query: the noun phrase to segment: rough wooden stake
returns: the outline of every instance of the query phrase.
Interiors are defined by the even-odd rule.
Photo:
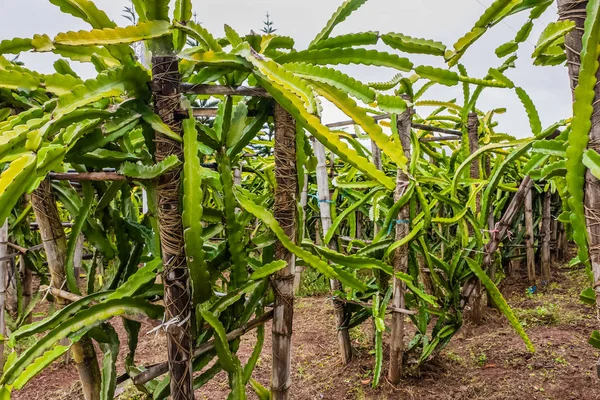
[[[530,190],[526,193],[524,211],[525,215],[526,255],[528,283],[530,287],[531,287],[536,285],[535,262],[534,243],[535,239],[534,235],[532,201],[532,190]]]
[[[275,245],[275,259],[287,261],[287,266],[274,274],[271,280],[275,296],[274,315],[272,329],[272,384],[271,388],[273,400],[286,400],[290,398],[291,376],[291,343],[293,327],[293,314],[294,294],[293,287],[295,264],[295,256],[278,241]],[[275,177],[277,185],[274,197],[274,216],[290,240],[296,243],[296,223],[298,187],[296,163],[296,123],[292,116],[277,103],[274,110],[275,132],[274,148],[275,162]]]
[[[483,317],[483,289],[480,281],[479,281],[471,298],[471,314],[470,312],[471,321],[476,324],[480,324]],[[471,155],[479,149],[478,134],[479,121],[476,113],[473,112],[468,114],[468,121],[467,128],[469,144],[469,151]],[[471,161],[470,168],[470,178],[475,179],[480,179],[480,163],[478,158],[476,158]],[[476,199],[476,213],[479,215],[481,206],[481,196],[478,192]],[[469,226],[470,235],[473,235],[473,227]]]
[[[556,217],[559,213],[558,201],[559,201],[558,193],[553,193],[552,197],[551,216],[551,230],[550,241],[551,265],[557,264],[559,256],[558,247],[558,233],[559,223]]]
[[[31,202],[39,228],[47,259],[51,277],[51,286],[60,290],[66,284],[66,277],[64,268],[67,251],[67,243],[50,183],[48,180],[43,180],[31,196]],[[82,385],[83,393],[86,400],[100,400],[101,375],[94,347],[89,337],[85,336],[71,345],[71,351],[76,364]],[[66,302],[57,296],[57,307],[62,308]]]
[[[181,166],[163,174],[158,178],[157,191],[158,217],[162,255],[164,270],[163,274],[165,313],[165,321],[176,320],[178,324],[171,324],[167,332],[167,347],[169,363],[171,396],[173,400],[189,400],[194,398],[191,356],[193,340],[192,335],[192,304],[188,270],[185,256],[180,202],[181,182]],[[177,134],[181,134],[182,128],[181,122],[175,116],[175,112],[180,106],[178,57],[170,54],[167,43],[164,55],[152,57],[153,92],[155,112],[170,129]],[[172,155],[183,158],[182,144],[156,131],[155,136],[156,149],[155,156],[157,163]]]
[[[25,255],[22,254],[19,258],[19,271],[21,283],[22,291],[22,304],[23,310],[26,310],[31,302],[32,290],[32,272],[27,266],[25,260]],[[31,323],[32,319],[32,315],[31,313],[23,319],[25,323]]]
[[[392,311],[390,346],[390,360],[388,374],[388,380],[393,384],[399,383],[403,373],[404,327],[404,314]],[[410,153],[411,115],[412,111],[410,108],[397,117],[397,126],[400,139],[406,158],[410,161]],[[410,206],[408,202],[406,205],[401,208],[395,222],[395,240],[397,241],[406,237],[409,233],[410,221]],[[408,268],[408,245],[404,245],[396,248],[392,257],[392,264],[395,272],[406,272]],[[403,309],[405,308],[405,301],[404,296],[406,289],[405,283],[394,276],[393,278],[392,307]],[[394,202],[397,202],[403,195],[409,183],[409,178],[403,170],[398,168],[397,172],[396,187],[394,194]]]
[[[552,195],[549,190],[545,192],[543,205],[542,226],[542,235],[541,258],[541,277],[542,283],[547,284],[550,282],[551,277],[550,254],[551,224],[552,224],[551,215],[551,203]]]

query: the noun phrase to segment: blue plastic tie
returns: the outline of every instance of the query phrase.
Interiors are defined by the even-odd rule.
[[[391,232],[392,227],[394,224],[399,225],[397,224],[407,223],[407,224],[411,222],[411,221],[406,219],[402,219],[400,220],[394,220],[390,223],[387,234],[388,236]]]
[[[317,201],[320,203],[328,203],[332,204],[336,202],[329,200],[325,199],[321,199]]]

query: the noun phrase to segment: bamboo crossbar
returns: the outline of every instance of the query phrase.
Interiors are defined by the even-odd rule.
[[[82,299],[82,296],[77,295],[63,290],[52,287],[46,286],[40,286],[38,290],[42,292],[47,291],[54,296],[67,300],[71,302],[75,302]],[[122,317],[130,320],[135,321],[149,325],[155,327],[162,325],[160,321],[152,319],[144,315],[140,314],[127,314]],[[90,302],[94,304],[98,302]]]
[[[258,87],[232,86],[204,84],[188,84],[182,83],[179,87],[181,93],[186,94],[218,95],[244,96],[255,97],[272,97],[264,88]]]
[[[269,311],[261,316],[249,322],[245,325],[228,333],[226,337],[229,342],[242,336],[246,333],[264,324],[273,318],[273,311]],[[135,385],[143,384],[168,372],[169,367],[167,362],[163,362],[149,367],[143,372],[133,377],[132,380]],[[196,358],[211,351],[215,346],[215,340],[213,339],[201,345],[193,350],[193,357]],[[119,383],[127,379],[128,375],[125,374],[118,378]]]

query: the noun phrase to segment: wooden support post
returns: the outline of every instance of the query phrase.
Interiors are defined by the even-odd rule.
[[[470,312],[471,321],[476,324],[480,324],[483,317],[483,289],[480,281],[478,281],[472,296],[471,299],[471,314]],[[476,113],[472,112],[468,116],[467,130],[469,143],[469,151],[471,155],[479,149],[478,134],[479,121]],[[480,179],[480,166],[479,159],[476,158],[471,161],[470,168],[470,178],[476,179]],[[476,213],[479,214],[481,206],[481,198],[480,194],[477,194],[476,201]],[[473,228],[469,226],[470,234],[473,235]]]
[[[67,242],[49,180],[43,180],[31,196],[31,202],[38,225],[46,256],[51,277],[51,286],[60,290],[66,283],[66,277],[64,268],[67,251]],[[71,349],[74,360],[76,364],[82,385],[83,393],[86,400],[100,400],[101,375],[94,347],[90,338],[86,335],[77,342],[73,343]],[[61,308],[66,304],[62,298],[56,298],[57,307]]]
[[[286,400],[290,398],[291,375],[291,343],[293,327],[294,282],[295,256],[278,241],[275,246],[275,259],[287,261],[287,266],[274,274],[271,281],[275,295],[274,315],[272,329],[272,384],[271,388],[273,400]],[[296,163],[296,123],[292,116],[277,103],[274,110],[275,132],[274,148],[275,164],[275,177],[277,185],[274,197],[274,213],[275,217],[289,239],[296,243],[297,239],[296,217],[297,209],[298,185]]]
[[[0,335],[5,336],[5,310],[6,294],[7,272],[8,261],[0,261]],[[5,220],[0,230],[0,257],[4,257],[8,255],[8,220]],[[0,343],[0,366],[4,366],[4,342],[3,339]]]
[[[600,309],[600,263],[600,224],[598,220],[600,205],[600,181],[587,168],[585,176],[584,197],[584,209],[586,221],[589,253],[589,260],[592,268],[594,287],[596,291],[596,307]],[[565,45],[568,69],[573,99],[575,99],[575,90],[577,86],[580,73],[582,40],[586,18],[586,8],[589,1],[581,0],[577,1],[571,0],[558,0],[558,9],[560,20],[569,20],[575,22],[576,28],[565,35]],[[593,111],[591,119],[591,126],[588,137],[589,137],[588,148],[598,150],[600,141],[600,79],[598,78],[595,86],[595,97],[593,103]],[[600,78],[600,70],[595,77]],[[600,360],[597,367],[600,372]]]
[[[549,284],[551,277],[550,254],[551,224],[552,224],[551,213],[551,203],[552,195],[549,190],[545,192],[543,205],[542,226],[541,266],[541,279],[543,284]]]
[[[316,172],[317,188],[322,230],[323,236],[326,236],[332,224],[329,183],[329,178],[327,172],[327,159],[324,146],[318,140],[313,140],[313,148],[317,163]],[[346,312],[344,303],[334,299],[333,303],[336,322],[339,349],[343,364],[346,365],[350,360],[352,356],[352,351],[350,338],[348,329],[349,317]],[[342,286],[339,281],[332,279],[330,282],[332,292],[342,290]],[[334,238],[327,245],[336,251],[336,243]]]
[[[535,241],[534,232],[533,221],[532,198],[532,190],[530,190],[526,193],[524,210],[525,216],[525,225],[526,233],[525,231],[526,245],[526,257],[527,269],[528,283],[530,287],[536,285],[535,264],[534,241]]]
[[[173,400],[193,400],[192,351],[193,340],[192,335],[193,318],[191,294],[187,264],[185,255],[180,203],[181,183],[181,167],[177,167],[161,175],[158,179],[157,190],[158,217],[162,255],[164,269],[162,278],[164,287],[165,321],[178,321],[170,326],[167,332],[167,348],[169,363],[171,396]],[[175,117],[175,110],[180,109],[180,100],[179,83],[180,79],[177,56],[171,55],[167,43],[164,55],[152,57],[153,94],[155,112],[172,131],[179,135],[182,131],[181,121]],[[156,131],[154,140],[156,144],[155,158],[158,163],[171,155],[183,160],[183,149],[182,144]]]
[[[404,327],[404,315],[397,312],[392,312],[390,347],[390,361],[388,373],[388,379],[393,384],[399,383],[403,373]],[[398,131],[405,155],[410,161],[410,151],[411,117],[412,109],[409,108],[397,117],[397,125]],[[406,237],[409,233],[410,221],[410,205],[408,203],[400,209],[395,224],[395,240],[397,241]],[[395,249],[392,259],[392,264],[395,272],[406,272],[408,268],[408,245],[404,245]],[[405,283],[393,276],[392,307],[405,309],[405,301],[404,296],[406,288]],[[403,195],[409,183],[409,178],[403,170],[398,168],[397,172],[396,187],[394,194],[394,201],[397,202]]]
[[[494,205],[490,203],[488,211],[488,220],[487,218],[488,230],[491,232],[495,231]],[[489,155],[485,157],[485,170],[486,178],[490,179],[491,173],[491,158]],[[491,280],[495,282],[496,278],[496,263],[493,259],[489,269],[489,276]],[[488,307],[494,307],[494,305],[491,296],[488,296]]]
[[[559,210],[558,204],[559,198],[557,193],[553,193],[551,203],[552,201],[551,210],[551,225],[550,244],[551,262],[551,266],[558,262],[558,233],[559,223],[556,217],[559,215],[558,208]]]
[[[32,291],[32,271],[28,268],[25,259],[25,254],[21,254],[19,257],[19,271],[22,290],[22,307],[25,311],[29,305],[31,301]],[[31,323],[32,319],[32,314],[30,313],[24,320],[25,323]]]
[[[559,232],[557,241],[558,251],[558,255],[559,259],[561,262],[565,260],[567,255],[567,241],[566,228],[564,224],[563,223],[559,223],[559,229],[558,227]]]

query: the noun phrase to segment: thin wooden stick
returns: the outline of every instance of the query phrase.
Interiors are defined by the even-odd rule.
[[[534,243],[535,239],[534,234],[533,220],[532,199],[532,192],[533,191],[529,190],[526,195],[525,202],[525,210],[526,244],[527,264],[528,282],[529,286],[534,286],[536,283],[535,266],[535,262]]]
[[[461,138],[457,136],[452,135],[450,136],[430,137],[424,137],[419,139],[420,142],[433,142],[452,141],[459,141],[462,139]]]
[[[51,172],[48,175],[49,179],[61,181],[61,180],[74,181],[127,181],[128,177],[124,175],[119,174],[115,172],[106,172],[83,172],[82,173],[74,172],[61,173]]]
[[[264,324],[273,318],[273,311],[269,311],[261,316],[249,322],[243,326],[230,332],[225,336],[229,342],[242,336],[248,332]],[[132,378],[133,384],[138,385],[143,384],[167,372],[168,370],[168,362],[163,362],[149,367],[143,372]],[[215,345],[215,340],[213,339],[201,345],[193,350],[193,357],[196,358],[214,349]],[[122,377],[119,377],[118,381],[123,381]]]
[[[489,242],[485,245],[483,250],[485,254],[482,267],[485,271],[490,266],[493,260],[493,255],[506,235],[514,219],[523,205],[527,192],[531,190],[533,183],[532,179],[527,175],[521,183],[518,190],[513,197],[501,219],[495,224],[495,231]],[[473,292],[478,281],[477,277],[472,277],[464,284],[462,292],[462,298],[460,304],[460,309],[464,308]]]
[[[412,128],[426,131],[442,133],[462,137],[462,132],[456,130],[445,128],[437,127],[429,125],[413,123]],[[326,124],[327,128],[335,128],[349,126],[357,124],[352,120],[347,120]],[[391,116],[391,114],[383,114],[379,115],[373,116],[373,120],[376,122],[382,120],[389,119]]]
[[[353,304],[361,306],[365,308],[372,309],[373,305],[371,303],[365,302],[346,299],[341,298],[336,296],[332,296],[334,300],[350,304]],[[390,312],[394,312],[409,315],[414,315],[418,314],[418,312],[402,308],[393,307],[392,305],[388,305],[386,309]]]

